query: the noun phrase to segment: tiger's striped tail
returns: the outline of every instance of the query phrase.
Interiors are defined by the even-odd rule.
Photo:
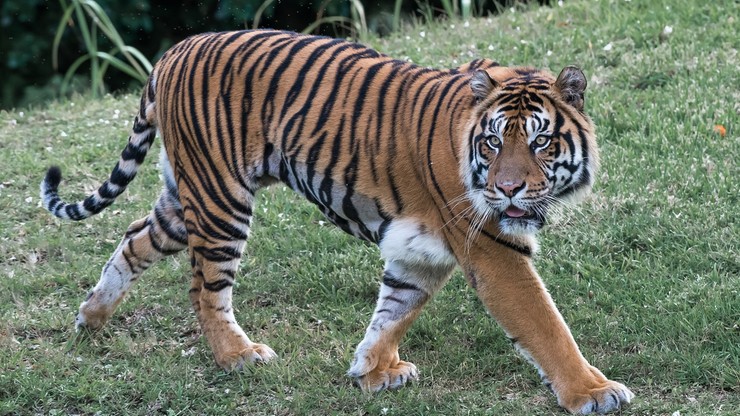
[[[154,118],[154,87],[153,78],[149,78],[147,89],[142,98],[139,114],[135,118],[133,128],[127,145],[122,152],[119,160],[113,169],[108,179],[94,192],[81,201],[73,203],[63,201],[58,194],[58,188],[62,178],[61,169],[55,165],[49,168],[44,179],[40,185],[40,195],[43,207],[59,218],[78,221],[88,218],[99,213],[112,204],[134,178],[140,166],[143,162],[156,136],[156,124]]]

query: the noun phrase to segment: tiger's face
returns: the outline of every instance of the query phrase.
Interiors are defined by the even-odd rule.
[[[587,84],[583,73],[575,67],[566,67],[556,79],[548,73],[526,68],[495,68],[474,73],[471,79],[471,87],[478,102],[474,115],[467,127],[461,169],[468,196],[479,216],[488,220],[497,220],[502,232],[513,235],[534,233],[545,224],[549,207],[566,199],[579,198],[590,190],[598,163],[598,154],[592,121],[583,112],[583,93]]]

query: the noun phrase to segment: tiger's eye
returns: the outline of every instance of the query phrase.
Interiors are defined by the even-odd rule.
[[[498,137],[494,136],[493,136],[489,138],[487,142],[489,146],[493,148],[501,145],[501,141]]]
[[[535,140],[536,145],[540,146],[544,146],[545,145],[549,142],[549,138],[545,136],[538,136]]]

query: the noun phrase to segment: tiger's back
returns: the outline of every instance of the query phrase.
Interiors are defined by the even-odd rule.
[[[586,362],[533,267],[534,232],[544,225],[548,208],[561,199],[589,191],[599,159],[593,125],[583,111],[585,78],[579,69],[567,66],[558,77],[532,68],[504,68],[485,58],[451,70],[432,69],[393,59],[364,46],[335,39],[268,30],[198,34],[171,48],[157,63],[145,89],[129,140],[108,180],[82,202],[66,203],[57,195],[62,172],[53,167],[40,187],[45,207],[60,218],[81,220],[107,208],[134,178],[158,131],[163,139],[162,165],[165,188],[149,215],[133,223],[101,273],[101,279],[81,305],[76,327],[98,328],[104,324],[141,274],[159,259],[188,248],[193,274],[189,296],[204,334],[220,367],[233,370],[251,362],[272,360],[277,355],[266,345],[252,342],[236,321],[232,306],[232,287],[251,226],[256,193],[260,188],[281,181],[313,202],[338,228],[378,245],[385,264],[376,310],[347,372],[363,390],[374,391],[399,387],[419,376],[414,364],[400,360],[397,346],[425,303],[445,284],[458,264],[485,305],[502,326],[518,350],[531,360],[562,406],[575,413],[614,411],[633,397],[626,387],[610,380]]]
[[[444,84],[457,83],[459,91],[467,86],[465,76],[456,71],[435,71],[387,57],[363,46],[335,39],[300,35],[288,32],[247,31],[194,36],[165,54],[155,69],[158,124],[171,160],[188,160],[191,152],[199,158],[217,146],[224,158],[222,167],[240,179],[246,178],[252,192],[261,184],[280,180],[318,206],[329,219],[345,231],[369,241],[379,242],[389,220],[402,212],[414,215],[428,215],[429,203],[419,190],[424,188],[423,179],[416,171],[417,165],[411,158],[420,135],[428,133],[428,121],[421,110],[429,107],[428,99],[434,98],[437,106],[454,106],[454,91],[448,91],[447,97],[430,97]],[[445,120],[447,130],[457,129],[456,120]],[[197,167],[189,164],[182,172],[193,172]]]

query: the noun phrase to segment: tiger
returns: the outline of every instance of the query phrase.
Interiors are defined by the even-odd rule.
[[[545,225],[551,209],[564,201],[578,201],[591,190],[600,161],[593,122],[584,111],[585,75],[577,66],[565,66],[557,77],[544,69],[502,66],[489,59],[478,59],[453,69],[435,69],[392,58],[366,46],[346,40],[274,30],[252,30],[194,35],[162,54],[146,83],[127,143],[109,177],[95,191],[76,203],[62,201],[58,191],[62,178],[60,167],[50,167],[40,185],[43,207],[58,218],[83,221],[110,206],[135,177],[157,135],[162,139],[161,161],[162,191],[148,215],[132,223],[103,269],[100,279],[80,306],[74,327],[94,330],[103,326],[144,271],[157,261],[187,249],[192,271],[189,299],[218,366],[228,371],[277,358],[270,346],[252,341],[236,321],[232,301],[233,286],[252,223],[257,190],[281,182],[318,207],[331,223],[355,237],[377,245],[384,264],[377,303],[363,338],[358,344],[347,373],[352,382],[368,393],[397,388],[420,378],[416,365],[400,359],[398,345],[425,304],[443,287],[457,267],[486,308],[504,330],[518,352],[533,364],[561,407],[577,415],[618,410],[635,396],[625,385],[608,379],[585,359],[534,266],[537,232]]]

